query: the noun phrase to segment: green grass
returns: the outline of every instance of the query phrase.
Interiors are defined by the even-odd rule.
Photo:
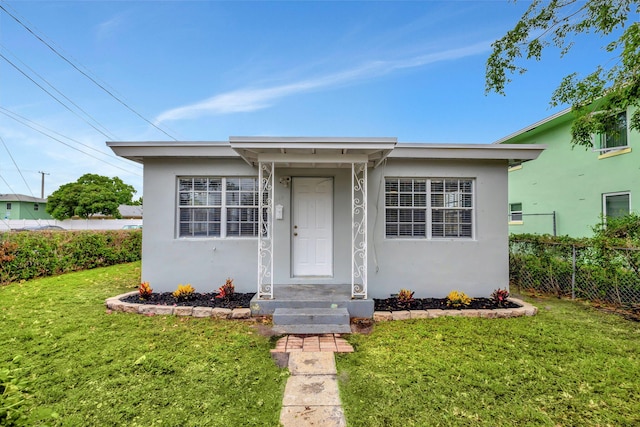
[[[106,298],[132,290],[139,283],[140,264],[134,263],[63,275],[0,287],[0,367],[20,368],[21,374],[29,379],[30,415],[36,418],[39,412],[54,412],[58,417],[47,423],[70,426],[105,425],[150,426],[277,426],[287,371],[276,368],[269,354],[270,340],[257,334],[251,326],[243,322],[116,313],[107,314],[104,304]],[[18,355],[20,364],[12,361]]]
[[[243,322],[116,313],[106,314],[104,299],[133,289],[139,282],[139,262],[13,284],[0,288],[0,370],[8,368],[29,381],[29,415],[52,424],[71,426],[104,425],[151,426],[277,426],[287,371],[278,369],[268,355],[273,343]],[[569,301],[549,299],[534,302],[541,308],[536,317],[501,319],[446,318],[379,323],[371,335],[353,335],[349,337],[357,352],[337,356],[341,394],[349,426],[623,426],[640,425],[640,325]],[[42,418],[53,411],[58,418]]]
[[[625,426],[640,425],[640,325],[610,314],[605,314],[573,302],[550,299],[534,302],[541,309],[536,317],[497,319],[446,318],[378,323],[370,336],[352,335],[349,339],[356,353],[337,356],[342,401],[349,426]]]

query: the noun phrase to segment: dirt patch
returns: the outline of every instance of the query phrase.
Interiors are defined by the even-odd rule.
[[[367,334],[371,333],[373,329],[374,323],[375,323],[372,318],[352,318],[350,323],[352,333]]]

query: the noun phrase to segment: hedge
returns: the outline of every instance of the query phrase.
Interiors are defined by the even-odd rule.
[[[68,272],[94,268],[141,260],[141,230],[108,230],[106,231],[48,231],[26,232],[6,232],[0,233],[0,284],[5,284],[17,281],[60,274]]]
[[[509,274],[510,285],[518,288],[553,294],[559,296],[568,296],[622,306],[635,305],[640,304],[640,249],[637,245],[637,240],[605,236],[601,234],[590,238],[575,239],[566,236],[556,237],[545,235],[510,235]]]

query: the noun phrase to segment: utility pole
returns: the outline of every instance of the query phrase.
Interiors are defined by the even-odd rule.
[[[44,199],[45,189],[45,175],[49,175],[50,174],[42,171],[37,172],[41,174],[41,198]]]

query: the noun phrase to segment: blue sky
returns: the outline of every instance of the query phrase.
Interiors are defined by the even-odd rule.
[[[0,193],[40,194],[40,171],[46,171],[46,194],[88,172],[120,177],[142,193],[142,167],[115,157],[105,146],[105,140],[227,140],[229,136],[252,135],[285,136],[391,136],[402,142],[449,143],[490,143],[563,108],[549,109],[550,95],[562,77],[574,71],[585,74],[609,57],[602,48],[607,42],[597,37],[585,38],[563,59],[553,50],[541,62],[528,64],[529,73],[515,77],[504,96],[484,93],[484,71],[491,44],[516,23],[530,2],[484,1],[15,1],[0,0],[0,4],[62,55],[121,101],[115,99],[69,64],[6,13],[0,10],[0,53],[15,65],[0,57]],[[58,98],[58,102],[22,74],[16,67]]]

